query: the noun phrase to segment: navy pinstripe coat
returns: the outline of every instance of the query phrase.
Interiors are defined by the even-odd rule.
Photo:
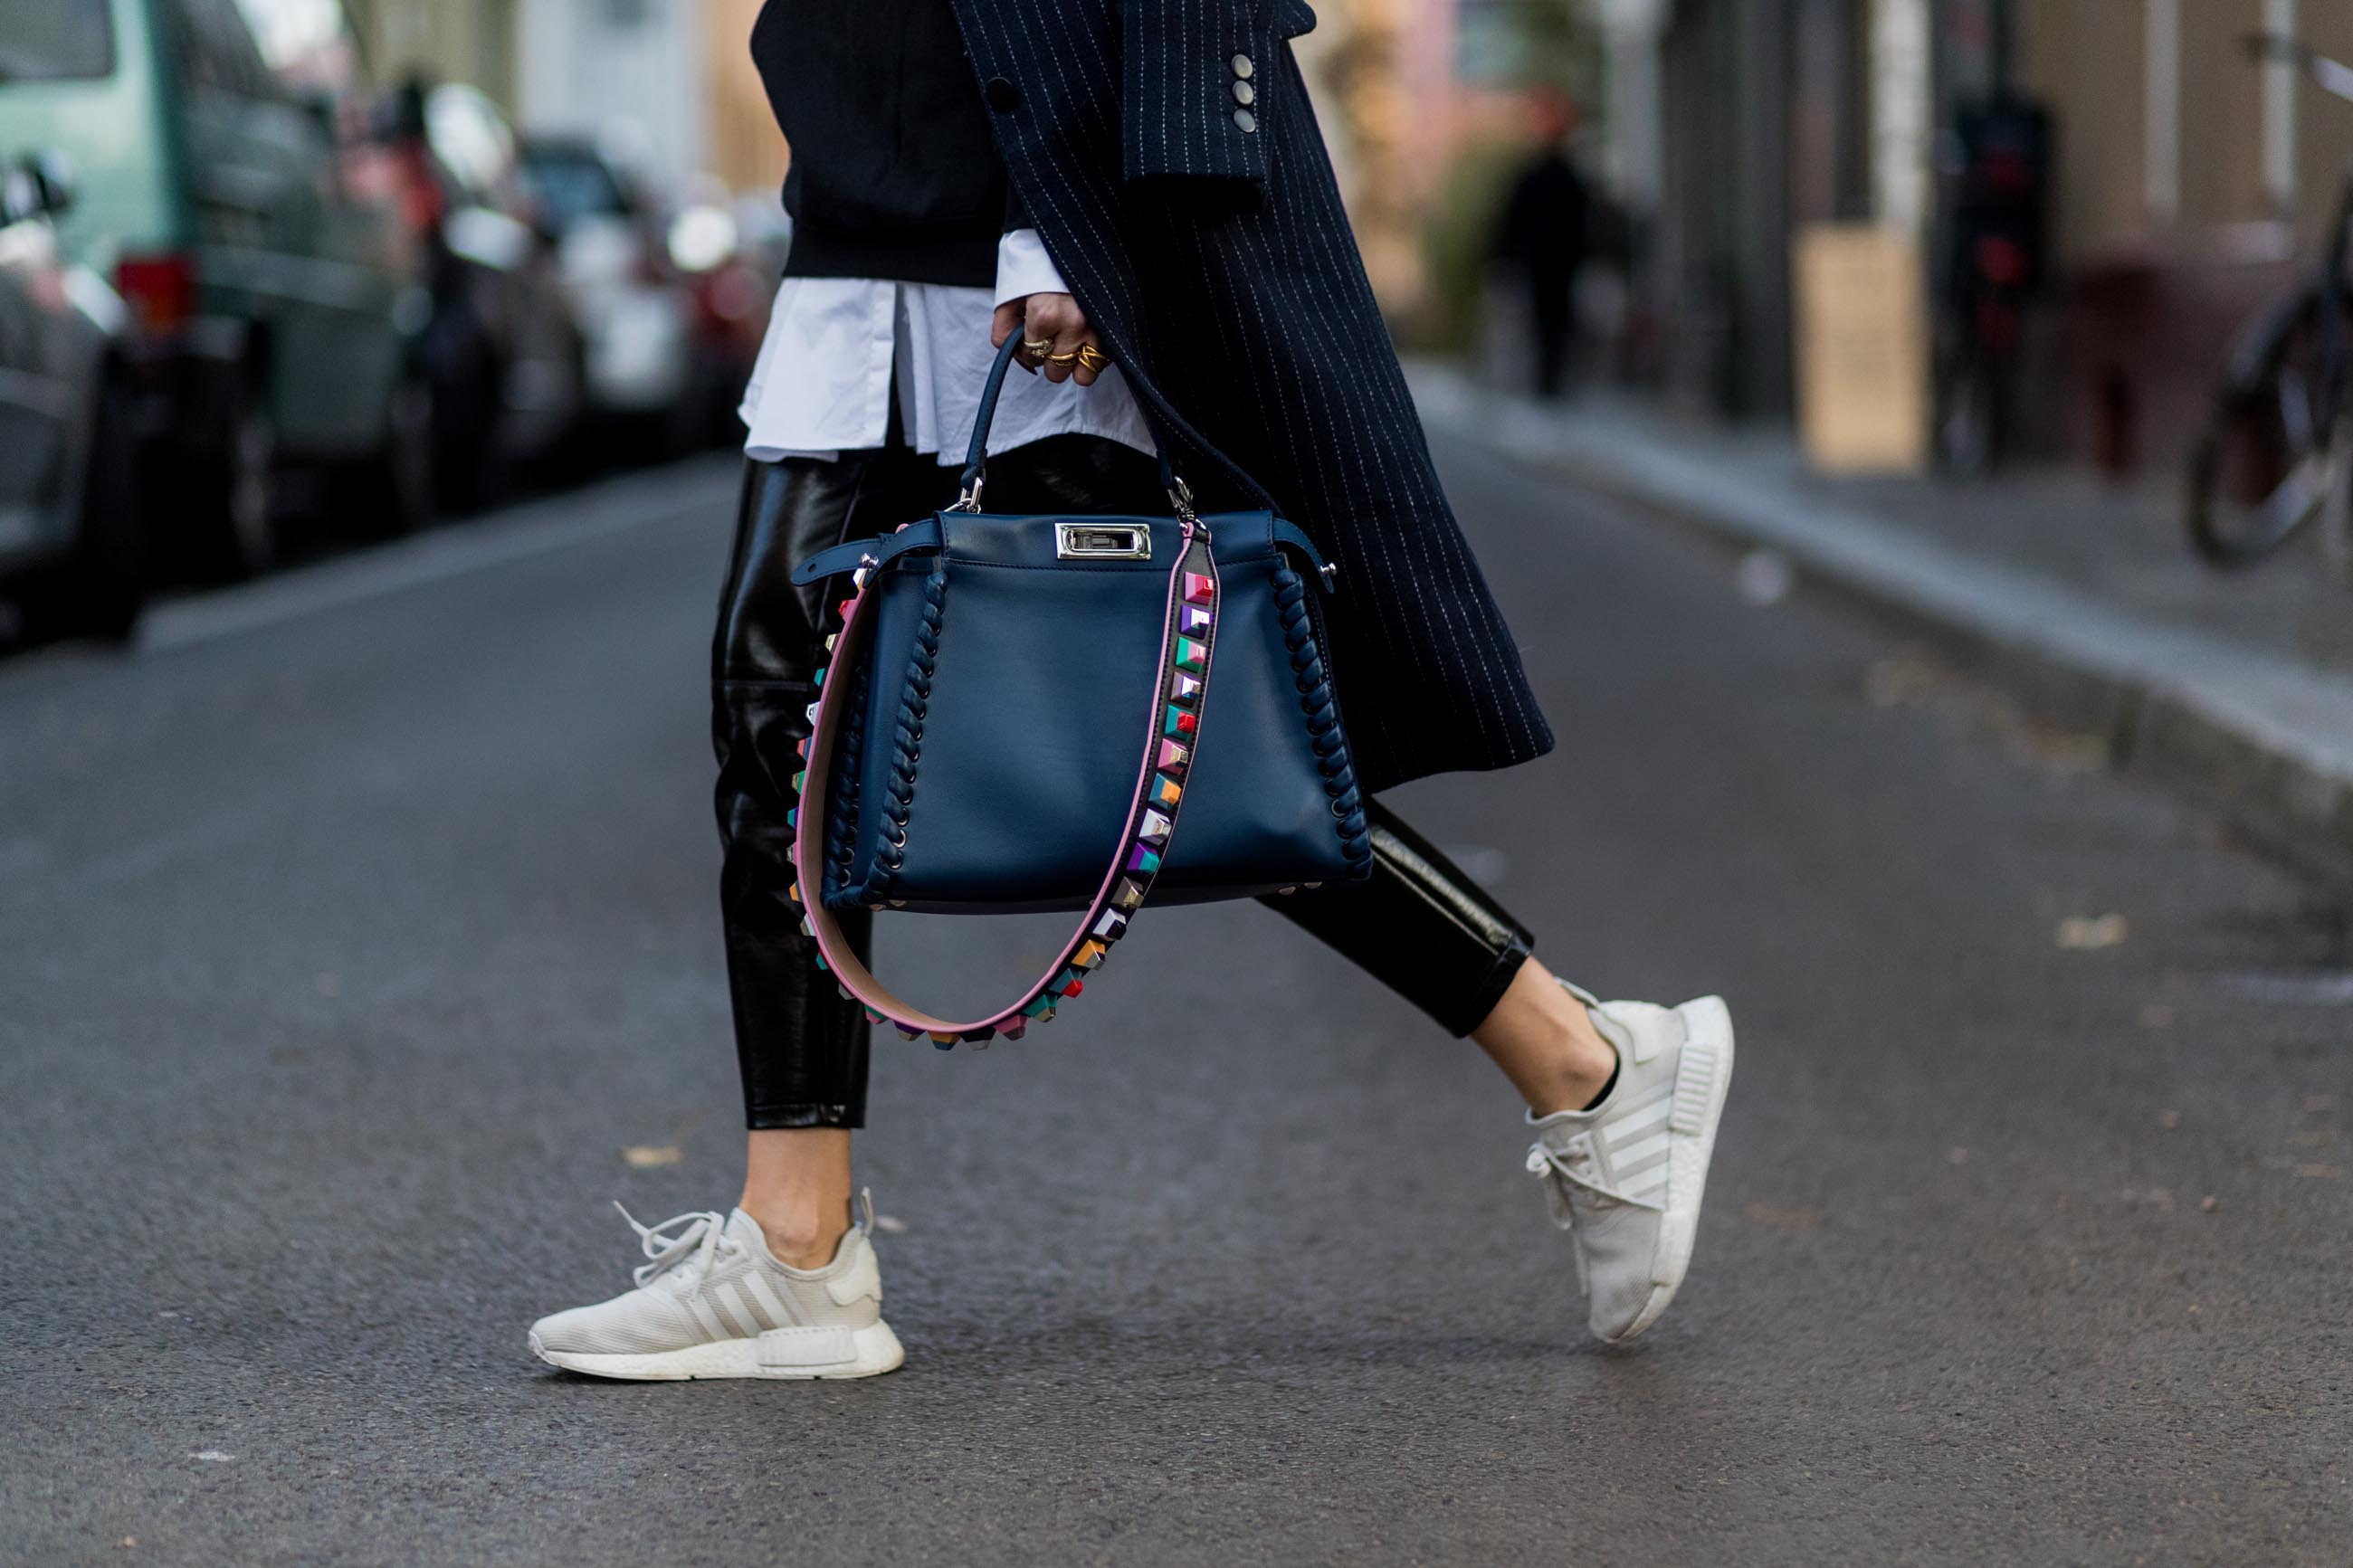
[[[1287,40],[1315,25],[1305,0],[951,0],[1013,185],[1057,264],[1193,486],[1209,504],[1273,505],[1306,531],[1340,569],[1331,620],[1333,662],[1360,775],[1373,790],[1440,771],[1506,767],[1547,752],[1553,737],[1525,681],[1519,655],[1445,500],[1345,216],[1322,138]]]

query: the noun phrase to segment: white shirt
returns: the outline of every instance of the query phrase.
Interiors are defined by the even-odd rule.
[[[936,454],[942,465],[962,464],[996,348],[989,342],[993,309],[1005,300],[1068,289],[1034,229],[1019,229],[1000,238],[996,289],[860,279],[786,278],[778,290],[768,330],[738,413],[747,426],[746,454],[764,462],[797,456],[833,460],[840,452],[883,446],[892,396],[897,396],[904,434],[913,451]],[[995,454],[1056,434],[1087,433],[1154,454],[1157,445],[1115,365],[1087,387],[1026,374],[1008,374],[992,427],[987,449]]]

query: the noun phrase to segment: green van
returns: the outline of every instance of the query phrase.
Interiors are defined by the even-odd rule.
[[[400,218],[396,175],[365,131],[359,53],[340,0],[0,0],[0,157],[60,151],[79,174],[79,202],[58,226],[71,258],[111,281],[133,320],[131,352],[152,437],[151,527],[158,551],[234,574],[260,571],[277,552],[279,471],[299,464],[357,480],[349,492],[392,528],[417,521],[430,496],[430,393],[417,365],[416,342],[432,313],[418,245]]]

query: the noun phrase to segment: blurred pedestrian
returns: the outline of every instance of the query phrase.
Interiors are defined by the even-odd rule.
[[[1531,94],[1531,113],[1536,148],[1514,178],[1497,225],[1493,246],[1493,258],[1507,268],[1525,292],[1534,334],[1535,391],[1543,398],[1556,399],[1566,392],[1573,367],[1577,333],[1576,282],[1587,258],[1590,231],[1588,189],[1570,151],[1578,116],[1573,100],[1556,89],[1542,88]]]
[[[785,193],[797,237],[744,412],[749,462],[714,645],[713,697],[724,925],[750,1141],[740,1205],[644,1226],[638,1289],[534,1324],[531,1348],[559,1367],[622,1378],[867,1376],[899,1365],[869,1231],[853,1208],[849,1133],[864,1122],[870,1028],[816,964],[791,886],[797,753],[826,651],[828,585],[795,589],[790,569],[811,552],[919,518],[957,499],[957,464],[995,348],[1018,332],[1022,364],[993,426],[987,500],[1004,512],[1166,512],[1154,452],[1164,443],[1210,507],[1273,507],[1304,529],[1340,574],[1328,621],[1358,775],[1366,793],[1440,771],[1511,766],[1553,746],[1510,637],[1444,500],[1343,214],[1288,39],[1314,25],[1303,0],[1195,6],[1161,0],[1034,0],[1030,26],[985,0],[769,0],[752,47],[794,156]],[[1734,1045],[1723,1004],[1601,1004],[1535,962],[1528,931],[1430,844],[1374,801],[1372,880],[1267,901],[1490,1056],[1527,1101],[1535,1141],[1525,1159],[1575,1242],[1595,1333],[1624,1341],[1655,1321],[1683,1276]],[[1396,1129],[1361,1129],[1370,1162]],[[868,921],[842,916],[862,958]]]

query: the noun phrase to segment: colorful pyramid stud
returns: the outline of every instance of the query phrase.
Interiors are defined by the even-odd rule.
[[[1174,740],[1165,738],[1161,743],[1156,767],[1160,772],[1181,775],[1189,763],[1190,748]]]
[[[1006,1024],[999,1028],[998,1032],[1002,1038],[1010,1041],[1019,1041],[1026,1035],[1028,1025],[1025,1021]]]
[[[1139,843],[1134,848],[1127,864],[1127,870],[1149,875],[1156,873],[1161,864],[1161,858],[1158,853],[1144,844]]]
[[[1163,734],[1166,737],[1181,736],[1189,737],[1195,734],[1198,729],[1198,719],[1196,715],[1172,706],[1166,710],[1164,723]]]
[[[820,951],[813,954],[817,967],[822,971],[830,972],[830,966],[822,952]]]
[[[1176,663],[1178,669],[1197,674],[1202,669],[1207,655],[1207,645],[1197,637],[1180,636],[1176,641]]]
[[[1071,958],[1071,965],[1074,969],[1084,972],[1090,972],[1101,965],[1107,954],[1108,949],[1101,942],[1091,940],[1083,944]]]
[[[1193,676],[1180,673],[1176,679],[1175,688],[1175,699],[1178,703],[1189,706],[1197,700],[1202,689],[1201,682]]]
[[[1049,991],[1034,998],[1020,1010],[1024,1016],[1034,1019],[1041,1019],[1051,1016],[1057,1004],[1054,997]]]
[[[883,1015],[871,1007],[864,1007],[863,1010],[867,1022],[871,1025],[880,1026],[887,1021]]]
[[[824,649],[829,654],[835,650],[839,638],[839,634],[829,634],[824,640]]]
[[[797,904],[803,902],[802,896],[797,880],[787,883],[787,894],[791,900]]]
[[[1210,611],[1205,607],[1188,605],[1183,607],[1179,622],[1179,630],[1188,635],[1198,636],[1206,633],[1211,626],[1213,617]]]
[[[1083,977],[1080,971],[1072,969],[1065,971],[1056,983],[1055,990],[1064,998],[1074,997],[1082,994],[1083,987]]]
[[[975,1030],[967,1031],[960,1037],[963,1041],[978,1048],[984,1048],[996,1037],[997,1031],[994,1027],[985,1026]]]
[[[797,753],[804,760],[807,759],[811,739],[809,736],[802,736],[796,743]]]
[[[1163,844],[1169,835],[1173,826],[1170,818],[1160,811],[1146,810],[1138,836],[1143,841],[1155,845]]]
[[[929,1037],[937,1048],[944,1050],[954,1048],[960,1040],[960,1036],[952,1032],[932,1032]]]
[[[792,787],[797,795],[805,791],[807,773],[805,769],[796,773]]]
[[[807,705],[805,711],[805,718],[813,727],[816,723],[818,716],[819,703],[814,701]]]
[[[1157,804],[1164,806],[1175,806],[1182,794],[1181,786],[1173,779],[1166,776],[1155,777],[1152,791],[1151,798]]]
[[[903,1039],[911,1041],[924,1038],[924,1031],[908,1027],[894,1021],[893,1026]]]
[[[786,820],[788,827],[797,827],[799,810],[797,805],[787,810]]]
[[[1140,906],[1145,893],[1142,887],[1130,879],[1123,878],[1116,888],[1112,901],[1115,910],[1130,915]]]
[[[837,606],[837,611],[839,618],[846,624],[855,605],[855,598],[841,600]]]
[[[827,667],[820,667],[815,670],[812,679],[812,685],[819,689],[823,687],[828,671]]]
[[[1184,599],[1187,604],[1199,605],[1210,604],[1214,598],[1215,589],[1212,578],[1206,574],[1187,572],[1184,575]]]
[[[1124,933],[1128,921],[1128,917],[1115,910],[1106,910],[1092,930],[1093,937],[1107,943],[1116,942]]]

